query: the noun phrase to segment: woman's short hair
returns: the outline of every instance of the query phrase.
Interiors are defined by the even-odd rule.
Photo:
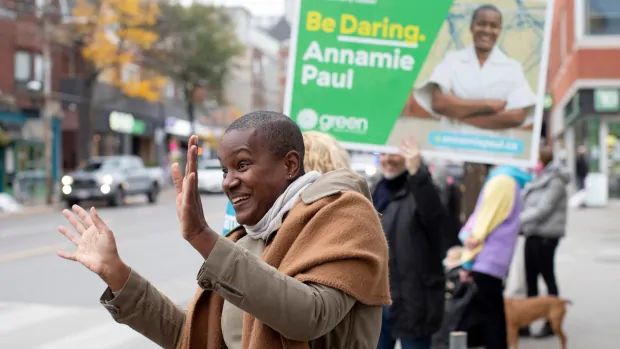
[[[301,131],[297,125],[292,119],[281,113],[272,111],[255,111],[244,115],[232,122],[225,132],[225,134],[235,131],[246,131],[252,129],[256,129],[261,140],[268,148],[276,158],[281,158],[291,151],[296,151],[300,157],[300,161],[304,162],[304,144]]]
[[[316,131],[308,131],[303,133],[305,149],[304,167],[306,172],[313,171],[317,171],[324,173],[343,168],[350,168],[350,157],[348,153],[338,142],[334,137],[328,134]]]
[[[497,6],[490,4],[483,4],[475,9],[472,14],[471,21],[471,26],[474,23],[479,13],[483,11],[488,10],[498,13],[500,17],[500,23],[504,22],[503,21],[503,16],[501,12]]]

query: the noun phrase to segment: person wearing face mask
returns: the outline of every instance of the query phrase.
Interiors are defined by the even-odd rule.
[[[381,177],[372,189],[374,206],[381,214],[381,222],[388,241],[390,253],[389,267],[390,273],[390,290],[393,302],[392,306],[384,306],[383,319],[378,349],[393,349],[398,338],[403,349],[431,349],[431,336],[440,328],[443,317],[445,279],[443,267],[442,224],[446,214],[437,189],[426,166],[422,163],[420,151],[415,141],[411,140],[405,144],[410,150],[408,158],[395,154],[384,154],[380,156]]]
[[[442,119],[442,129],[474,134],[495,134],[481,130],[499,131],[513,129],[532,124],[535,105],[537,99],[526,78],[521,64],[508,56],[496,45],[502,30],[502,14],[495,5],[482,5],[473,12],[470,27],[474,44],[458,51],[449,52],[435,68],[430,78],[421,87],[414,89],[414,98],[422,108],[434,116]],[[503,131],[502,135],[513,136],[513,131]]]
[[[281,113],[261,111],[244,115],[229,126],[221,140],[218,155],[223,171],[222,187],[234,206],[236,218],[240,225],[225,237],[213,230],[206,221],[197,185],[197,136],[190,137],[185,177],[177,164],[173,165],[173,175],[177,193],[177,214],[181,224],[181,235],[204,261],[197,269],[198,289],[186,312],[161,293],[135,270],[126,265],[119,255],[113,233],[93,207],[89,213],[78,206],[73,206],[77,217],[67,210],[62,212],[79,234],[73,234],[63,226],[59,231],[78,246],[76,252],[60,252],[60,257],[78,262],[101,277],[108,286],[100,300],[116,321],[130,327],[165,349],[239,349],[374,348],[379,338],[383,305],[390,304],[388,272],[388,248],[378,215],[370,201],[370,192],[365,180],[351,170],[343,169],[322,174],[304,171],[304,143],[301,131],[294,121]]]

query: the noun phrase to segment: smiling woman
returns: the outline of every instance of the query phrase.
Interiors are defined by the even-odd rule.
[[[307,131],[303,133],[304,147],[304,169],[306,172],[317,171],[321,173],[325,173],[340,169],[351,169],[351,159],[348,153],[338,142],[334,137],[326,133],[315,131]],[[222,235],[225,235],[238,226],[235,216],[235,211],[232,203],[229,200],[226,210],[225,220]]]
[[[457,131],[465,133],[481,134],[480,129],[497,131],[512,129],[532,124],[536,97],[527,80],[520,63],[506,55],[497,45],[497,41],[502,31],[502,15],[499,9],[492,5],[482,5],[473,12],[470,27],[473,44],[459,51],[450,52],[435,68],[430,78],[420,87],[415,89],[414,96],[419,105],[433,116],[440,118],[447,131]]]
[[[165,348],[227,348],[231,349],[288,348],[376,348],[381,325],[382,306],[390,303],[387,266],[388,248],[377,214],[370,201],[369,189],[364,179],[348,169],[336,170],[320,176],[318,172],[305,172],[303,167],[305,151],[301,131],[290,118],[275,112],[254,112],[237,119],[229,128],[223,137],[218,154],[224,173],[223,189],[234,205],[240,225],[225,238],[214,232],[206,222],[197,186],[197,137],[190,138],[186,176],[182,176],[178,165],[173,165],[173,175],[177,191],[177,213],[181,222],[181,235],[205,260],[198,273],[199,290],[185,313],[120,259],[112,233],[93,208],[89,214],[78,206],[73,207],[79,219],[66,210],[64,214],[81,236],[75,236],[62,226],[59,230],[78,246],[76,253],[60,252],[61,257],[79,262],[100,276],[109,286],[100,300],[117,321],[127,325]]]

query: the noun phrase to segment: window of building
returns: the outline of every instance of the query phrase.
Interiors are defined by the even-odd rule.
[[[30,79],[32,71],[32,55],[28,52],[20,51],[15,52],[14,75],[15,81],[18,83],[27,83]]]
[[[121,72],[121,81],[127,83],[135,82],[139,82],[140,80],[140,67],[135,64],[131,63],[127,63],[123,65]]]
[[[33,67],[33,74],[32,79],[38,81],[43,81],[44,77],[45,63],[42,55],[38,54],[34,56]]]
[[[24,51],[16,51],[14,58],[14,78],[17,85],[21,87],[26,87],[29,82],[33,81],[44,82],[45,62],[41,54]]]
[[[176,93],[176,84],[171,80],[169,78],[164,86],[163,91],[164,96],[168,98],[174,98]]]
[[[588,35],[620,35],[620,1],[616,0],[584,0],[585,4],[585,33]]]

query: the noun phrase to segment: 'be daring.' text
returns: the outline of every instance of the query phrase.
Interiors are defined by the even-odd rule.
[[[301,84],[306,85],[312,82],[319,87],[327,88],[352,89],[354,85],[355,69],[357,67],[410,71],[414,70],[415,60],[413,56],[402,52],[401,48],[409,51],[417,46],[417,42],[423,38],[419,33],[419,27],[412,25],[403,25],[396,23],[390,23],[387,18],[380,22],[372,22],[358,19],[352,15],[342,13],[338,41],[362,44],[369,46],[393,47],[389,50],[382,50],[352,49],[348,43],[345,47],[322,47],[317,40],[313,40],[304,52],[302,59]],[[308,11],[306,19],[306,31],[321,31],[329,33],[336,31],[337,23],[335,19],[328,17],[323,18],[322,14],[316,11]],[[343,72],[341,68],[336,72],[319,69],[316,64],[345,65],[352,67]],[[351,37],[345,35],[357,34]]]

